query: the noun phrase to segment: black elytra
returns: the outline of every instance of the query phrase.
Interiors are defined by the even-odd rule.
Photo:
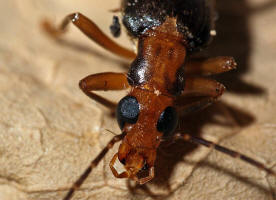
[[[139,0],[122,0],[123,19],[122,20],[124,25],[128,31],[131,36],[135,37],[139,37],[144,34],[147,30],[152,29],[159,26],[169,17],[176,18],[177,31],[183,35],[187,44],[187,51],[195,51],[200,49],[208,44],[211,38],[210,30],[214,29],[214,22],[215,18],[212,9],[211,2],[208,0]]]
[[[125,97],[121,99],[117,107],[116,113],[117,121],[119,125],[119,126],[122,130],[125,124],[125,123],[129,123],[134,124],[138,119],[139,114],[140,110],[139,104],[136,98],[132,96],[125,96]]]
[[[170,106],[169,106],[162,112],[158,120],[157,125],[156,127],[158,131],[163,133],[164,135],[162,136],[167,137],[171,135],[175,130],[178,124],[178,115],[176,109]]]

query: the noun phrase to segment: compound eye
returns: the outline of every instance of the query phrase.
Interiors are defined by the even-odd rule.
[[[125,123],[135,124],[138,119],[138,116],[140,111],[139,106],[139,104],[136,98],[132,96],[127,96],[120,100],[120,101],[117,107],[116,116],[117,114],[117,120],[119,125],[122,130],[123,128]]]
[[[173,133],[177,126],[178,122],[178,116],[177,112],[175,108],[169,106],[162,112],[158,120],[157,125],[157,130],[164,133],[164,137],[166,137]]]

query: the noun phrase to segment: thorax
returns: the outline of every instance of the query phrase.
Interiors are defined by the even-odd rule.
[[[153,92],[158,92],[165,95],[175,95],[180,92],[184,84],[183,81],[185,80],[179,80],[179,77],[183,77],[183,66],[185,59],[186,55],[186,51],[185,44],[181,35],[177,32],[176,28],[175,19],[168,19],[163,25],[153,30],[149,30],[139,38],[138,45],[138,54],[136,58],[131,65],[128,75],[128,80],[131,86],[149,90]]]

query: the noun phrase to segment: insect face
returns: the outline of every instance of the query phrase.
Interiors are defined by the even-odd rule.
[[[140,183],[141,184],[143,184],[151,180],[154,176],[154,167],[153,167],[156,156],[156,149],[148,149],[144,147],[139,147],[128,144],[128,142],[124,141],[123,141],[119,148],[119,151],[113,157],[113,158],[110,163],[110,167],[115,177],[120,178],[130,178]],[[114,164],[117,159],[121,162],[124,166],[125,171],[119,174],[117,170],[114,166]]]
[[[162,95],[158,96],[150,91],[138,89],[133,89],[129,95],[121,99],[118,105],[116,114],[118,123],[121,129],[126,135],[119,148],[118,154],[115,154],[110,165],[112,171],[115,176],[121,178],[131,178],[139,182],[143,183],[153,178],[153,172],[152,170],[154,165],[156,154],[156,148],[159,146],[160,140],[164,135],[166,137],[175,130],[178,120],[176,109],[171,106],[171,98]],[[119,174],[113,166],[117,157],[124,166],[125,172]],[[148,171],[148,175],[139,177],[141,173]]]

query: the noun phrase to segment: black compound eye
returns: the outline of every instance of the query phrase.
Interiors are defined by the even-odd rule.
[[[120,100],[120,101],[117,107],[116,116],[117,114],[117,120],[119,125],[122,130],[123,128],[125,123],[129,123],[134,124],[138,120],[138,116],[140,111],[139,106],[139,104],[136,98],[132,96],[127,96]]]
[[[176,129],[178,122],[178,116],[177,112],[175,108],[169,106],[162,112],[158,120],[157,125],[157,129],[159,132],[163,132],[165,137],[172,133]]]

